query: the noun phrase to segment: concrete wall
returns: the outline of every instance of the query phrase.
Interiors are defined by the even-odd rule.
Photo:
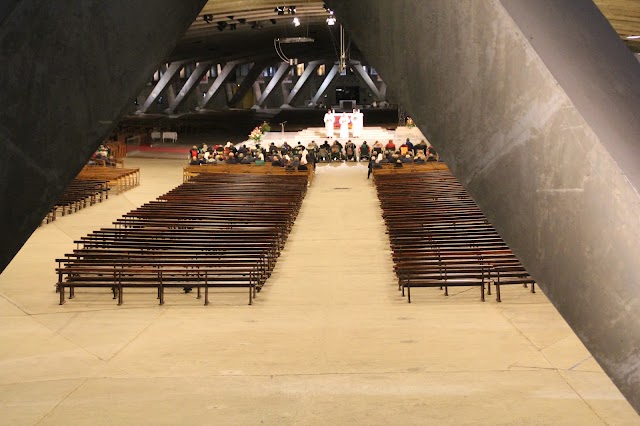
[[[640,268],[640,199],[638,192],[640,181],[640,119],[640,66],[592,2],[573,0],[484,0],[407,0],[390,2],[382,0],[355,0],[344,2],[334,0],[329,2],[369,62],[375,67],[403,105],[511,247],[540,284],[543,290],[636,410],[640,410]]]
[[[33,0],[21,0],[1,9],[0,44],[0,62],[3,66],[0,82],[0,200],[0,233],[3,242],[0,248],[0,273],[37,226],[71,179],[76,175],[103,138],[107,136],[117,120],[127,108],[163,59],[168,56],[180,37],[201,10],[206,0],[188,0],[177,2],[169,0],[111,0],[107,2],[94,0],[68,0],[62,8],[59,3]]]

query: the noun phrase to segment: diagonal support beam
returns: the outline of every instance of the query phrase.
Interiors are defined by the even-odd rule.
[[[335,77],[337,76],[339,67],[338,64],[334,64],[334,65],[329,72],[323,81],[320,87],[315,95],[312,100],[315,104],[322,97]]]
[[[290,65],[287,63],[281,63],[278,68],[278,69],[267,85],[260,98],[255,103],[254,107],[260,107],[266,100],[272,92],[273,90],[284,77],[290,68]]]
[[[202,77],[210,67],[212,62],[202,62],[197,65],[195,69],[186,82],[175,98],[170,104],[168,111],[169,114],[173,113],[176,109],[193,90],[200,81]]]
[[[172,62],[162,76],[142,106],[140,110],[144,114],[148,109],[158,97],[165,89],[172,79],[176,74],[182,67],[184,63],[182,62]]]
[[[285,100],[285,105],[289,105],[298,94],[299,92],[309,79],[315,70],[323,61],[310,61],[306,66],[305,70],[296,83]]]
[[[262,61],[254,63],[248,73],[244,78],[240,86],[234,94],[228,103],[228,107],[232,108],[235,106],[243,99],[247,92],[253,88],[253,84],[260,76],[266,66],[267,66],[268,62]]]
[[[205,108],[210,101],[220,89],[228,78],[231,73],[239,62],[240,61],[230,61],[232,62],[227,62],[218,75],[205,95],[200,102],[199,105],[200,108]]]
[[[372,92],[378,101],[383,101],[384,99],[380,91],[365,70],[362,64],[358,63],[352,65],[353,68],[365,83]]]

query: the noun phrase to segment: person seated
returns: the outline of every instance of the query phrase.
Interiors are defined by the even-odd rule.
[[[230,152],[226,161],[226,164],[237,164],[237,160],[234,154]]]
[[[426,155],[428,146],[425,140],[421,140],[418,144],[414,146],[414,153],[417,154],[418,152],[422,152],[425,156],[426,159]]]
[[[434,147],[430,145],[427,151],[428,155],[427,161],[430,162],[435,162],[439,161],[439,156]]]
[[[357,161],[356,156],[356,145],[350,139],[345,145],[345,150],[346,160]]]
[[[397,150],[396,149],[396,147],[393,141],[394,140],[389,140],[385,147],[385,149],[393,151]]]
[[[223,153],[223,154],[226,158],[231,151],[231,149],[232,145],[230,141],[227,141],[226,145],[224,146]]]
[[[196,157],[197,157],[198,153],[199,153],[198,150],[197,146],[194,145],[190,150],[189,153],[191,158]]]
[[[245,157],[242,153],[238,153],[236,157],[236,160],[237,164],[241,164]]]
[[[342,159],[342,151],[341,146],[338,141],[335,141],[333,145],[331,147],[331,160],[334,161],[341,161]]]
[[[291,150],[291,146],[285,141],[282,145],[280,149],[280,152],[282,156],[288,155]]]
[[[364,141],[362,145],[361,145],[359,149],[360,153],[360,159],[361,161],[365,160],[369,160],[370,156],[371,156],[370,151],[370,147],[368,146],[367,141]]]
[[[410,140],[408,137],[405,142],[405,143],[408,147],[410,152],[413,152],[414,150],[414,145]]]
[[[373,149],[374,153],[377,157],[377,155],[383,152],[384,148],[382,143],[378,141],[377,140],[373,146]]]
[[[260,151],[257,155],[255,162],[256,165],[264,165],[265,163],[265,158],[263,153],[261,152]]]
[[[379,154],[378,159],[379,157],[380,161],[376,160],[378,163],[382,164],[386,164],[391,162],[389,158],[389,157],[383,155],[385,154]]]
[[[285,167],[291,162],[292,158],[287,154],[285,154],[282,158],[283,166],[285,166]]]
[[[400,155],[404,157],[409,151],[409,146],[405,143],[403,143],[399,148]]]
[[[307,164],[308,164],[307,156],[309,155],[308,152],[307,154],[300,157],[299,165],[298,166],[298,170],[308,170]]]
[[[193,166],[194,165],[200,165],[200,163],[198,159],[197,155],[193,155],[189,164]]]
[[[209,151],[204,151],[203,153],[205,160],[207,160],[208,161],[210,157],[211,153],[210,155]]]
[[[276,147],[274,142],[271,142],[271,143],[268,150],[269,155],[273,156],[275,154],[279,151],[277,147]]]
[[[283,166],[283,161],[281,157],[278,155],[276,154],[271,157],[271,162],[272,166],[281,167]]]
[[[372,164],[372,168],[382,168],[382,164],[386,162],[385,161],[388,163],[388,161],[381,152],[380,154],[378,154],[373,165]]]
[[[408,153],[403,157],[401,158],[401,162],[404,163],[413,163],[414,161],[414,160],[410,154]]]
[[[314,153],[317,152],[318,148],[318,146],[313,140],[308,144],[307,148],[309,152],[313,151]]]
[[[300,156],[305,149],[305,148],[301,143],[300,141],[299,141],[293,150],[293,154],[297,156]]]
[[[287,164],[285,168],[288,170],[297,170],[297,169],[300,164],[300,162],[299,157],[295,156],[287,163]]]
[[[200,153],[197,158],[200,165],[201,164],[206,164],[206,159],[204,158],[204,154]]]
[[[206,159],[206,163],[209,164],[214,164],[216,163],[216,159],[214,155],[208,155],[210,156]]]
[[[246,145],[242,145],[238,150],[238,153],[244,155],[242,156],[246,156],[248,152]]]
[[[200,152],[204,154],[205,153],[208,151],[208,145],[203,143],[200,148]]]
[[[414,158],[414,162],[417,163],[424,163],[426,162],[426,158],[425,154],[421,151],[417,151],[417,152]]]

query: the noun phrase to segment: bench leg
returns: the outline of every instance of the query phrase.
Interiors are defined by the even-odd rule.
[[[197,299],[201,299],[201,289],[198,285],[197,290]]]
[[[408,303],[412,303],[411,302],[410,287],[411,289],[410,285],[407,285],[407,293]]]
[[[63,286],[59,286],[59,305],[63,305],[65,302],[64,288]]]
[[[115,286],[111,288],[113,295],[113,300],[115,300],[117,296],[117,291]]]
[[[448,291],[448,286],[444,286],[444,291],[445,291],[444,295],[447,296],[449,296]]]
[[[499,283],[496,283],[496,300],[497,302],[501,302],[500,285]]]
[[[249,305],[252,305],[252,299],[253,289],[252,287],[254,286],[249,286]]]
[[[531,293],[535,293],[535,282],[532,282],[531,285]]]
[[[485,285],[484,281],[481,285],[481,301],[484,302],[485,300]]]
[[[491,295],[491,281],[488,281],[487,284],[487,294],[490,295]]]
[[[162,285],[160,285],[158,289],[159,295],[159,305],[164,305],[164,286]]]
[[[204,305],[207,306],[209,305],[209,299],[208,297],[209,293],[208,289],[208,285],[205,284],[205,298]]]
[[[72,286],[70,286],[69,289],[69,299],[73,299],[75,296],[75,288]]]
[[[122,305],[123,303],[123,289],[122,285],[119,285],[118,288],[118,306]]]

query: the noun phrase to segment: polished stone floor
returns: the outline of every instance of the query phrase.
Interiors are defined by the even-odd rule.
[[[410,305],[399,295],[375,192],[363,166],[321,165],[275,271],[253,306],[246,306],[245,292],[215,292],[207,308],[194,296],[175,291],[167,296],[165,306],[159,307],[152,291],[129,292],[121,308],[105,292],[80,290],[65,306],[58,306],[54,286],[54,259],[75,247],[72,241],[98,227],[108,226],[117,216],[180,184],[182,161],[129,159],[127,166],[141,167],[142,186],[38,229],[0,278],[0,424],[14,425],[201,424],[476,424],[623,425],[640,424],[638,417],[542,293],[532,294],[520,287],[504,288],[503,303],[479,301],[478,289],[457,289],[446,299],[438,289],[415,290]]]

